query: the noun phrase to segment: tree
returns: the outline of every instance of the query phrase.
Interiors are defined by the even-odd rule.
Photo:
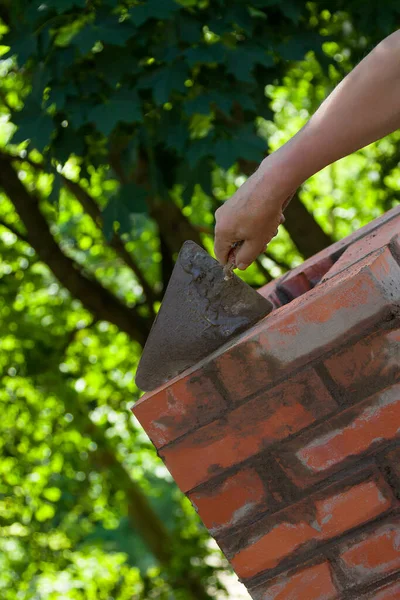
[[[6,545],[11,541],[14,549],[1,548],[8,556],[0,584],[8,590],[7,578],[22,580],[20,587],[4,593],[6,598],[56,597],[63,580],[71,597],[164,598],[192,599],[214,597],[218,574],[206,563],[208,538],[127,414],[127,401],[139,397],[132,376],[182,242],[191,238],[211,250],[213,211],[255,167],[263,156],[299,128],[337,81],[364,55],[368,48],[395,28],[400,9],[395,3],[357,2],[306,3],[299,0],[229,0],[148,0],[144,3],[127,0],[15,0],[2,3],[0,106],[0,186],[3,191],[0,211],[2,374],[3,429],[0,522]],[[285,227],[268,251],[244,276],[255,288],[391,206],[398,190],[397,134],[312,178],[301,190],[288,209]],[[145,464],[162,473],[156,477]]]

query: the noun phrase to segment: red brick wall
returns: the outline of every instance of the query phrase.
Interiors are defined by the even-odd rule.
[[[344,240],[323,251],[283,277],[259,290],[272,300],[276,309],[257,325],[195,367],[139,401],[133,409],[181,489],[186,493],[255,600],[328,600],[339,599],[388,600],[400,597],[400,206]]]

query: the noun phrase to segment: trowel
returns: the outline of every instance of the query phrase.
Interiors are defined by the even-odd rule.
[[[200,361],[237,335],[252,326],[271,311],[273,307],[271,303],[233,273],[233,262],[224,268],[203,249],[192,241],[186,241],[182,247],[173,271],[160,309],[152,327],[143,352],[136,375],[136,383],[141,390],[150,391],[160,386]]]

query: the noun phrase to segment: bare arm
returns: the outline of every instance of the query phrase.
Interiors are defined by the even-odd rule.
[[[340,83],[307,123],[292,139],[262,162],[259,168],[233,196],[216,213],[216,228],[215,251],[219,261],[225,265],[232,242],[245,240],[237,253],[236,264],[241,268],[246,268],[264,249],[273,236],[279,223],[284,202],[305,180],[329,164],[400,128],[400,30],[384,40]]]

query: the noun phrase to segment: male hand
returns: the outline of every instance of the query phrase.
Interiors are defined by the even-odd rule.
[[[272,154],[262,163],[257,171],[239,188],[235,194],[218,209],[215,214],[216,221],[215,234],[215,254],[220,263],[224,265],[227,263],[229,254],[235,242],[242,242],[235,254],[235,266],[243,271],[265,250],[266,246],[276,234],[280,223],[284,222],[282,211],[293,194],[293,190],[276,170],[275,161]]]

